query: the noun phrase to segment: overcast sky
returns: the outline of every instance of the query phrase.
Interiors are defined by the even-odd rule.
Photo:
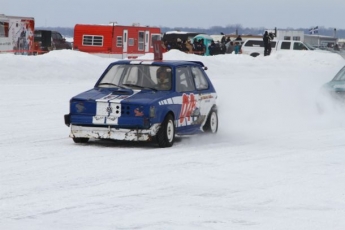
[[[88,24],[106,24],[114,21],[122,25],[130,25],[133,23],[139,23],[145,25],[164,27],[191,27],[208,28],[214,26],[242,25],[242,27],[257,28],[266,28],[270,29],[276,27],[281,29],[290,28],[309,28],[317,26],[321,27],[330,28],[345,29],[344,17],[345,7],[345,0],[330,0],[322,2],[307,0],[242,0],[238,1],[224,0],[213,0],[209,1],[201,0],[0,0],[0,14],[15,16],[27,16],[34,17],[36,22],[36,27],[73,27],[77,24],[81,23]]]

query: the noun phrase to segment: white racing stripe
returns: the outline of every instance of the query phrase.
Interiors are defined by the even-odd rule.
[[[102,124],[117,125],[118,123],[118,119],[121,115],[121,102],[126,99],[131,97],[140,92],[142,91],[140,90],[133,90],[133,94],[129,95],[116,95],[110,94],[99,99],[96,99],[96,114],[93,118],[92,123],[95,124]]]

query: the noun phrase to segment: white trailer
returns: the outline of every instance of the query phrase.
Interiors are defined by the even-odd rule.
[[[0,13],[0,53],[3,52],[7,53],[12,52],[16,54],[32,54],[34,49],[34,18],[32,17],[8,16]]]

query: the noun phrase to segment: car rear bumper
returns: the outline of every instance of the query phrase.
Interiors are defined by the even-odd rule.
[[[161,124],[153,124],[150,129],[122,129],[114,128],[110,126],[106,127],[87,127],[83,126],[71,125],[71,132],[69,136],[72,138],[83,138],[106,139],[120,140],[133,141],[151,141],[152,137],[156,135]]]

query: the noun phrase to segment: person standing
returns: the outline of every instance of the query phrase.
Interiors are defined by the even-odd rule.
[[[234,51],[235,54],[241,54],[242,53],[241,46],[239,43],[240,42],[235,42]]]
[[[221,32],[222,38],[221,39],[221,43],[224,44],[226,43],[226,39],[224,34],[225,33]]]
[[[263,36],[264,50],[264,56],[268,56],[270,52],[269,53],[270,40],[269,35],[267,31],[266,30]]]
[[[216,45],[213,39],[211,42],[211,43],[208,48],[209,48],[209,52],[210,56],[212,56],[216,54],[215,52],[216,50]]]
[[[242,41],[242,39],[241,35],[238,35],[235,40],[236,41]]]
[[[189,53],[193,53],[193,46],[191,42],[192,41],[188,39],[185,44],[186,48],[187,48],[187,52]]]
[[[271,53],[272,48],[271,43],[271,42],[274,38],[274,35],[271,31],[268,35],[269,38],[268,43],[268,50],[267,55],[270,55]]]
[[[226,49],[226,54],[231,54],[234,50],[233,42],[231,41],[230,41],[227,43],[228,45]]]

